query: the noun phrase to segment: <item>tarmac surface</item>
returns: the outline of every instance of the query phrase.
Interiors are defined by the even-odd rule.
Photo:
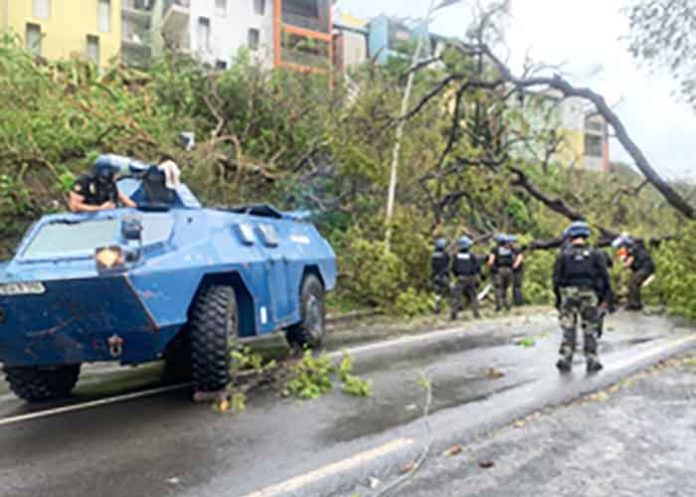
[[[450,450],[446,456],[438,457],[398,491],[398,495],[406,497],[445,496],[532,496],[539,497],[578,496],[624,496],[639,497],[696,495],[696,355],[680,361],[673,361],[627,382],[621,387],[589,396],[582,401],[518,422],[467,446],[465,451]]]
[[[0,496],[223,496],[238,497],[376,495],[429,447],[429,456],[413,481],[393,495],[468,495],[436,482],[446,482],[436,470],[442,452],[453,444],[475,444],[487,433],[544,408],[568,403],[582,396],[604,388],[663,359],[696,347],[696,334],[688,325],[656,316],[621,314],[611,317],[599,352],[607,368],[596,376],[586,376],[580,356],[573,373],[561,377],[553,367],[560,337],[554,312],[545,311],[529,316],[515,316],[424,332],[422,327],[441,328],[444,323],[347,325],[328,343],[331,348],[347,347],[356,359],[356,373],[372,381],[374,394],[369,399],[349,397],[338,390],[311,403],[282,398],[269,387],[252,393],[246,410],[239,414],[217,413],[209,406],[190,403],[191,393],[185,388],[160,394],[71,412],[49,411],[158,386],[159,368],[154,366],[119,371],[110,366],[87,368],[72,400],[59,405],[27,406],[0,390]],[[426,377],[432,389],[432,402],[427,402],[421,378]],[[490,495],[536,495],[533,478],[529,478],[528,494],[494,493]],[[553,468],[539,477],[540,488],[555,475]],[[36,419],[25,417],[33,412],[49,413]],[[470,495],[489,495],[482,486]],[[538,453],[551,450],[542,443]]]

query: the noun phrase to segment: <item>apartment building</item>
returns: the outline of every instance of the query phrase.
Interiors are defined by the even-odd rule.
[[[37,55],[50,59],[59,59],[77,56],[93,61],[103,67],[120,54],[121,46],[121,0],[0,0],[0,29],[17,34],[28,50]]]
[[[342,73],[351,68],[364,64],[368,59],[368,41],[369,31],[368,26],[369,22],[346,13],[338,12],[334,14],[333,33],[333,49],[334,57],[333,64],[334,68],[337,72]]]
[[[602,116],[596,113],[591,113],[585,116],[584,124],[584,165],[587,170],[607,172],[610,170],[609,143],[609,135],[607,122]]]
[[[554,129],[560,141],[553,159],[561,165],[598,172],[609,171],[609,139],[607,122],[599,115],[588,111],[587,103],[581,98],[563,98],[562,93],[552,90],[541,92],[527,92],[522,103],[525,118],[533,130]],[[521,110],[516,107],[517,98],[510,101],[516,111]],[[543,155],[541,148],[535,156]],[[520,150],[521,155],[527,155],[525,150]],[[533,160],[535,155],[526,158]]]
[[[332,59],[331,0],[159,0],[153,11],[153,24],[156,35],[161,37],[161,43],[155,43],[155,48],[166,47],[192,54],[212,67],[223,69],[230,65],[241,49],[246,49],[252,60],[270,68],[285,67],[303,71],[329,71]]]
[[[147,67],[151,59],[152,53],[152,42],[151,38],[152,24],[152,16],[154,0],[121,0],[122,4],[121,15],[121,61],[127,65],[137,67]]]
[[[424,36],[430,41],[430,36],[427,25],[421,21],[414,26],[410,25],[405,21],[384,15],[380,15],[370,21],[368,38],[369,56],[379,64],[384,64],[392,58],[409,58],[408,52],[410,47],[415,47],[419,37]],[[421,54],[422,59],[429,57],[431,52],[431,43],[426,43]]]

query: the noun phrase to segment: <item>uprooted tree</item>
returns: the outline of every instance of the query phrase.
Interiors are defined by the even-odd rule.
[[[530,179],[530,175],[520,164],[535,162],[545,173],[561,142],[551,126],[532,128],[519,110],[523,108],[529,94],[540,96],[556,95],[559,99],[576,98],[586,101],[603,117],[613,131],[615,137],[628,153],[647,182],[653,186],[675,210],[687,219],[696,220],[696,208],[658,174],[635,141],[631,137],[623,123],[601,95],[589,89],[575,86],[558,73],[544,75],[551,70],[541,65],[528,65],[519,77],[496,55],[488,42],[490,30],[496,30],[495,17],[505,12],[507,2],[483,12],[466,41],[451,40],[449,50],[444,56],[421,63],[414,70],[423,70],[433,63],[445,63],[446,75],[432,86],[402,119],[410,119],[422,112],[432,102],[440,102],[444,96],[453,101],[448,139],[434,169],[420,179],[434,207],[436,223],[440,221],[443,210],[471,194],[462,184],[452,192],[445,193],[443,186],[451,177],[462,179],[462,172],[473,166],[487,173],[511,176],[510,185],[519,188],[555,212],[573,220],[588,217],[586,213],[574,207],[563,199],[548,194]],[[602,235],[609,237],[616,235],[615,230],[599,226]],[[524,150],[540,151],[530,157],[520,152]],[[537,107],[530,110],[538,115],[541,110]],[[462,151],[462,142],[469,147]]]

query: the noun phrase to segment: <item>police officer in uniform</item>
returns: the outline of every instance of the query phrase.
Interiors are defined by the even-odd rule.
[[[508,240],[514,255],[513,272],[513,280],[512,284],[513,288],[513,304],[516,306],[524,306],[524,299],[522,289],[524,277],[524,255],[522,250],[518,243],[517,236],[511,235]]]
[[[641,289],[646,280],[654,274],[655,270],[655,265],[649,253],[642,240],[634,240],[625,236],[622,240],[623,245],[627,250],[628,256],[624,262],[624,268],[633,270],[629,285],[628,304],[625,310],[634,311],[640,311],[643,307],[641,295]]]
[[[136,204],[131,199],[120,192],[117,187],[116,182],[117,178],[116,176],[117,172],[113,166],[106,164],[97,164],[93,173],[81,176],[75,182],[69,194],[68,204],[71,211],[76,212],[94,212],[105,210],[114,209],[118,207],[126,207],[135,208]]]
[[[467,299],[471,306],[472,311],[475,318],[480,318],[478,294],[479,278],[481,266],[475,254],[469,252],[473,245],[473,241],[469,237],[465,236],[459,239],[458,244],[459,251],[454,258],[452,264],[452,272],[456,279],[456,284],[451,314],[451,319],[456,321],[458,313],[463,309],[463,297]]]
[[[439,314],[441,310],[442,301],[448,297],[450,293],[450,277],[449,273],[450,263],[450,256],[447,251],[448,241],[444,238],[438,238],[435,242],[435,249],[432,255],[432,281],[435,292],[435,313]]]
[[[556,365],[561,372],[570,371],[576,344],[577,322],[581,322],[584,338],[584,350],[587,371],[593,373],[603,369],[597,354],[597,338],[600,328],[600,309],[606,308],[611,289],[611,285],[605,259],[600,251],[590,246],[587,241],[591,233],[588,225],[584,222],[573,222],[567,230],[569,244],[560,251],[555,264],[553,278],[553,285],[556,296],[556,305],[560,312],[560,320],[563,331],[563,338],[560,350],[560,357]]]
[[[507,235],[500,234],[495,237],[497,245],[490,255],[488,261],[495,288],[496,311],[500,311],[503,307],[509,311],[510,307],[507,296],[508,290],[512,284],[513,280],[513,268],[515,261],[515,255],[509,245]]]

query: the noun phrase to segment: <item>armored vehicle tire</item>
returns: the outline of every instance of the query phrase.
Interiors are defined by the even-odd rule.
[[[39,402],[60,399],[69,396],[77,382],[80,371],[80,364],[49,368],[27,367],[5,367],[4,371],[11,390],[19,397],[29,402]]]
[[[320,280],[314,275],[310,274],[303,281],[300,299],[301,322],[288,328],[286,332],[286,338],[291,347],[300,349],[304,349],[308,348],[315,349],[320,347],[325,335],[325,316],[324,287]]]
[[[189,325],[190,336],[193,385],[196,392],[215,392],[225,388],[230,380],[230,340],[238,335],[238,312],[234,288],[227,286],[211,286],[202,292],[195,301]]]

